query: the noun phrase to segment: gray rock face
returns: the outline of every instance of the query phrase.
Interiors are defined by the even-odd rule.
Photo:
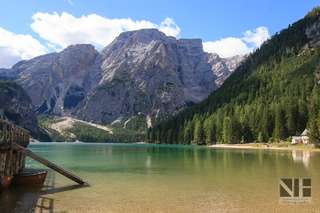
[[[312,25],[308,28],[306,30],[306,34],[308,38],[314,38],[309,42],[308,46],[309,48],[309,45],[312,47],[316,45],[320,45],[320,19],[317,21]]]
[[[23,89],[17,84],[13,82],[0,82],[0,104],[1,102],[0,109],[0,117],[7,120],[12,123],[18,125],[23,128],[28,130],[35,135],[39,133],[38,126],[38,121],[34,112],[31,99]]]
[[[226,65],[231,73],[232,72],[233,72],[242,62],[245,58],[249,56],[249,52],[248,54],[240,55],[238,55],[226,58],[222,58],[222,60]]]
[[[84,94],[79,93],[82,89],[75,80],[79,74],[85,71],[90,67],[98,53],[92,45],[73,45],[65,49],[59,53],[53,53],[37,57],[27,61],[21,61],[14,65],[11,70],[17,78],[19,83],[21,83],[32,99],[35,109],[41,112],[46,112],[60,114],[69,109],[68,103],[73,102],[76,100],[80,102],[84,98]]]
[[[306,34],[308,38],[314,38],[320,36],[320,19],[317,21],[312,25],[306,29]]]
[[[239,56],[222,60],[218,55],[204,52],[201,39],[177,39],[167,36],[156,29],[145,29],[141,30],[121,33],[113,42],[98,53],[92,45],[78,45],[70,46],[61,52],[48,54],[26,61],[22,61],[13,66],[11,70],[4,69],[0,71],[7,76],[15,76],[27,91],[33,101],[35,109],[41,112],[47,112],[57,114],[68,115],[72,112],[72,116],[88,121],[92,120],[104,123],[111,123],[119,118],[129,118],[140,113],[153,117],[162,116],[166,118],[185,108],[191,103],[196,103],[207,97],[212,91],[217,89],[244,58]]]

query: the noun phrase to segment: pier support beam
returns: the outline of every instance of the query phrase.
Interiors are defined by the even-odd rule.
[[[6,151],[6,155],[5,170],[4,175],[6,176],[11,174],[12,172],[12,150],[11,148]]]
[[[3,184],[5,168],[6,158],[6,152],[2,152],[4,151],[0,152],[0,189],[3,189]]]
[[[25,154],[21,152],[20,155],[19,170],[20,171],[24,169],[25,168],[25,164],[26,156]]]

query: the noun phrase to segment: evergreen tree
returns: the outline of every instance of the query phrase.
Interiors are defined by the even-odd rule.
[[[214,122],[211,118],[209,122],[208,138],[208,142],[211,143],[216,142],[216,138],[215,135],[216,131],[216,127]]]
[[[243,135],[242,139],[244,139],[241,141],[246,142],[252,142],[253,140],[253,135],[250,125],[249,127],[249,122],[247,116],[245,115],[244,114],[241,125],[242,127],[242,137]]]
[[[229,143],[239,143],[242,139],[242,127],[238,116],[236,115],[235,115],[231,117],[229,133]]]
[[[194,134],[195,141],[196,139],[200,145],[201,144],[203,143],[203,129],[202,124],[200,120],[196,121],[195,129]]]
[[[269,129],[269,121],[270,123],[269,112],[268,105],[265,106],[267,107],[264,107],[261,123],[261,130],[259,133],[260,135],[260,132],[261,132],[262,136],[262,140],[267,141],[269,138],[270,137],[269,132],[270,132]]]
[[[191,121],[189,121],[186,128],[185,129],[184,136],[184,140],[185,144],[190,144],[192,141],[193,140],[192,135],[193,128],[192,127]]]
[[[261,131],[259,132],[258,141],[260,142],[264,141],[263,140],[262,132]]]
[[[230,116],[229,118],[228,116],[224,118],[223,125],[223,142],[226,143],[230,143],[230,132],[231,128],[230,130],[231,124],[230,126],[231,121]]]
[[[160,143],[160,131],[159,128],[156,132],[155,137],[155,141],[156,143]]]
[[[290,136],[294,136],[295,135],[297,119],[296,120],[298,113],[297,105],[295,99],[292,94],[293,93],[290,93],[288,102],[287,103],[287,107],[286,111],[287,115],[286,114],[287,120],[286,118],[287,124],[288,133]]]
[[[298,135],[299,133],[301,134],[303,130],[307,127],[308,117],[308,111],[306,97],[306,92],[304,84],[301,91],[301,99],[299,103],[299,110],[298,115],[297,130],[296,134]]]
[[[167,142],[171,144],[173,143],[173,130],[171,129],[168,130]]]
[[[318,107],[316,103],[317,97],[316,99],[317,94],[313,94],[311,100],[309,111],[309,119],[308,124],[309,134],[308,132],[309,141],[314,144],[317,145],[320,140],[319,126],[318,123],[320,123],[319,118],[320,113],[319,115]]]
[[[278,105],[277,103],[276,111],[275,124],[275,128],[274,130],[276,139],[281,141],[282,140],[285,138],[285,127],[284,129],[285,123],[285,119],[281,104],[280,102]]]

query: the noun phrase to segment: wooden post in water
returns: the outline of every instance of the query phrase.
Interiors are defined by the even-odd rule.
[[[16,150],[13,150],[12,154],[12,158],[10,159],[12,159],[11,166],[11,172],[14,173],[16,169],[16,162],[15,164],[16,160]]]
[[[19,167],[20,157],[20,153],[18,150],[16,153],[15,168],[16,169],[12,172],[15,174],[18,174],[19,172]]]
[[[9,127],[9,139],[6,154],[5,172],[4,175],[6,176],[11,174],[12,172],[12,148],[13,134],[13,130],[12,132],[13,125],[10,124]]]
[[[0,189],[3,189],[3,183],[4,177],[5,167],[6,157],[6,153],[2,151],[0,151]]]
[[[6,123],[3,123],[2,140],[0,151],[0,189],[3,189],[3,183],[5,174],[6,156],[6,151],[7,147],[6,146],[7,136]]]
[[[12,160],[12,150],[10,149],[11,150],[7,150],[6,153],[5,169],[4,175],[6,176],[11,174],[12,168],[11,170]]]

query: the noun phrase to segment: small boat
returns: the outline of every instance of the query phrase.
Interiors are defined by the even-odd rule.
[[[3,188],[7,188],[10,184],[13,178],[13,177],[12,173],[11,175],[5,176],[3,180]]]
[[[33,173],[15,174],[13,176],[11,184],[43,184],[46,178],[47,172],[46,170],[45,172]]]

